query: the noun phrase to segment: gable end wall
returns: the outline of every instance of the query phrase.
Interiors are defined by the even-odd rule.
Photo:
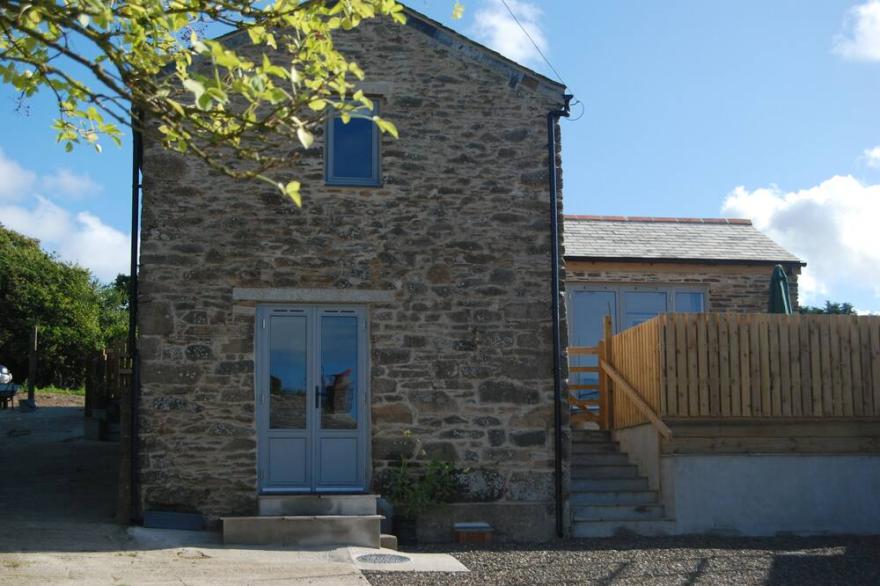
[[[236,182],[208,170],[198,162],[163,151],[154,141],[146,140],[140,283],[140,334],[142,389],[140,408],[140,504],[147,509],[198,512],[209,517],[254,514],[257,500],[254,364],[255,302],[233,297],[233,289],[305,289],[384,292],[368,303],[373,487],[378,493],[384,469],[417,447],[403,432],[412,430],[427,453],[465,468],[459,502],[438,520],[425,523],[425,539],[449,539],[453,520],[489,520],[501,539],[547,539],[553,532],[552,348],[550,310],[550,245],[545,114],[562,104],[543,89],[511,84],[504,74],[458,55],[415,29],[383,22],[367,22],[336,40],[364,68],[384,115],[398,126],[401,139],[381,138],[383,186],[376,188],[325,187],[321,138],[290,173],[303,181],[302,210],[261,184]]]

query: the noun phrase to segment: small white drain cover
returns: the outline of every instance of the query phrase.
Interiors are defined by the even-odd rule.
[[[355,558],[360,562],[375,564],[392,564],[405,563],[411,561],[408,557],[402,555],[377,553],[372,553],[368,554],[363,554]]]

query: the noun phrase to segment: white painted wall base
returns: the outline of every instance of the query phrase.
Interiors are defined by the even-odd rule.
[[[663,495],[679,534],[714,533],[753,536],[784,534],[880,534],[880,455],[683,455],[663,456],[661,463]]]

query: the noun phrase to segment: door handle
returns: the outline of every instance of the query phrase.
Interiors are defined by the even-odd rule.
[[[320,386],[316,384],[315,389],[315,408],[318,409],[320,408]]]

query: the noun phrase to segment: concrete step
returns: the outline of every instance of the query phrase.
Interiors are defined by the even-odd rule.
[[[572,430],[572,442],[583,443],[609,442],[612,441],[611,435],[609,431],[589,430]]]
[[[628,505],[657,504],[659,498],[656,491],[648,490],[610,491],[605,490],[603,491],[586,491],[572,492],[570,499],[572,506],[585,505],[600,505],[607,504]]]
[[[606,452],[604,453],[582,454],[574,455],[571,459],[571,467],[605,465],[625,465],[629,463],[627,454],[616,452]]]
[[[634,465],[626,464],[624,465],[608,465],[586,466],[572,466],[571,473],[573,479],[623,478],[634,478],[638,476],[638,468]]]
[[[619,453],[619,444],[615,442],[585,442],[581,443],[577,442],[572,442],[572,455],[575,456],[585,454],[608,453]]]
[[[625,521],[575,521],[572,526],[572,536],[578,538],[606,537],[631,535],[654,536],[672,535],[675,531],[675,524],[673,520],[661,520]]]
[[[377,495],[372,494],[340,495],[325,494],[293,495],[259,495],[259,516],[308,516],[331,515],[341,516],[358,515],[377,515]]]
[[[353,515],[342,516],[326,515],[324,516],[280,516],[228,517],[222,518],[223,528],[223,539],[225,544],[258,545],[333,546],[354,546],[380,548],[380,523],[383,517],[379,515]]]
[[[630,505],[609,504],[605,505],[595,505],[573,506],[573,521],[633,520],[661,520],[665,518],[665,510],[662,504],[648,504]]]
[[[586,491],[610,491],[614,492],[627,491],[641,491],[648,490],[648,482],[647,478],[641,477],[635,477],[631,478],[595,478],[587,479],[573,478],[571,484],[571,489],[573,492]]]

